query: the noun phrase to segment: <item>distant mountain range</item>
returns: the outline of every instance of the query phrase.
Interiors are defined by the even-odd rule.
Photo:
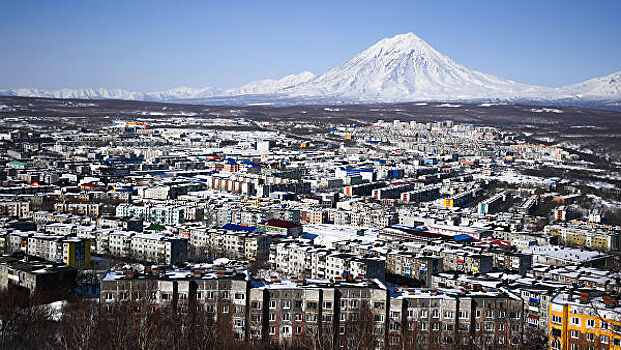
[[[573,105],[621,108],[621,71],[573,85],[555,88],[522,84],[466,68],[436,50],[411,32],[382,40],[343,64],[317,76],[309,71],[287,76],[279,80],[270,79],[253,82],[235,89],[177,87],[170,90],[144,93],[118,89],[62,89],[56,90],[22,89],[0,90],[0,95],[60,98],[113,99],[173,102],[247,105],[258,104],[291,105],[298,104],[383,103],[432,101],[455,102],[506,102]]]

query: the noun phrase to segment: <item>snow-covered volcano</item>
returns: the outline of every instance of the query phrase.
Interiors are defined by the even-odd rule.
[[[391,102],[397,101],[440,100],[490,98],[514,98],[519,95],[537,93],[541,88],[518,83],[468,69],[442,54],[414,34],[408,33],[384,39],[364,51],[345,63],[321,75],[302,84],[285,88],[280,92],[294,96],[340,96],[354,99]]]
[[[0,95],[64,98],[81,98],[100,99],[107,98],[154,101],[237,104],[266,103],[287,104],[312,103],[355,103],[488,100],[514,102],[536,102],[550,104],[571,104],[621,106],[621,72],[564,87],[554,88],[523,84],[466,68],[436,50],[423,40],[412,33],[406,33],[383,39],[350,60],[318,76],[310,72],[289,75],[281,79],[269,79],[252,82],[241,87],[230,89],[181,87],[169,90],[143,93],[119,89],[62,89],[58,90],[18,89],[0,91]]]

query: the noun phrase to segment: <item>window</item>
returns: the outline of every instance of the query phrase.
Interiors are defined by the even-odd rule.
[[[594,341],[595,337],[595,335],[596,334],[588,332],[590,333],[586,333],[586,337],[587,341],[591,342]]]
[[[561,324],[562,322],[562,318],[561,316],[553,315],[551,317],[551,322],[555,324]]]
[[[297,334],[301,334],[302,332],[302,327],[299,327],[299,326],[295,328],[296,335]]]
[[[302,321],[302,314],[295,314],[294,318],[296,322],[297,321]]]
[[[579,350],[579,345],[577,344],[571,344],[570,349],[573,350]]]
[[[497,329],[498,327],[498,331],[504,331],[505,329],[505,324],[503,323],[499,323]]]
[[[269,316],[269,321],[276,321],[276,314],[274,313],[270,313]]]
[[[570,319],[570,323],[573,325],[581,326],[580,325],[580,319],[576,317],[571,317]]]
[[[245,299],[245,293],[235,293],[234,298],[237,300],[241,300]]]
[[[270,326],[269,329],[269,334],[271,335],[275,335],[276,333],[276,327],[272,326]]]
[[[570,333],[571,338],[575,339],[579,339],[580,332],[576,330],[571,330]]]
[[[420,329],[424,331],[428,330],[427,329],[427,323],[423,323],[425,322],[421,323],[420,324]]]
[[[440,325],[440,324],[436,322],[432,323],[432,329],[433,331],[437,331],[441,328],[439,327]]]
[[[560,341],[557,341],[553,340],[552,342],[551,340],[550,346],[551,344],[551,349],[558,350],[562,349],[561,348],[561,344]]]
[[[227,305],[223,305],[222,308],[222,313],[228,313],[229,311],[229,306]]]
[[[283,313],[284,314],[281,314],[283,322],[284,321],[290,321],[290,314],[288,313]]]
[[[421,310],[420,313],[420,318],[427,318],[428,316],[428,310]]]
[[[289,300],[283,300],[282,303],[282,308],[285,309],[290,309],[291,307],[291,301]]]
[[[271,309],[275,309],[276,307],[276,301],[274,300],[270,300],[269,308]]]
[[[287,326],[284,326],[281,328],[282,334],[291,334],[291,327]]]
[[[453,318],[453,312],[447,311],[444,314],[444,318],[450,319]]]
[[[609,337],[605,335],[601,335],[600,338],[600,342],[603,344],[609,344]]]
[[[339,329],[339,334],[343,335],[344,333],[345,335],[345,328],[344,326],[340,326]]]
[[[323,304],[323,308],[326,309],[332,309],[332,304],[333,303],[324,301]]]
[[[491,310],[487,310],[486,313],[486,318],[493,318],[493,311]]]
[[[440,316],[440,312],[436,309],[435,308],[432,312],[432,318],[439,318]]]
[[[603,330],[608,330],[609,328],[609,323],[607,322],[603,322],[602,320],[600,327]]]
[[[481,313],[480,310],[476,310],[476,318],[480,318],[481,317]]]
[[[459,318],[462,319],[468,319],[468,312],[464,311],[460,311],[459,314]]]
[[[588,319],[587,318],[586,323],[587,328],[594,328],[596,323],[597,322],[593,319]]]

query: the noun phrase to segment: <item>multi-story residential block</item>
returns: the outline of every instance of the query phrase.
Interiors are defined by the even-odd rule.
[[[499,206],[510,198],[511,194],[507,191],[503,191],[503,192],[496,194],[491,197],[484,200],[478,204],[478,213],[483,214],[492,214],[496,212]]]
[[[402,193],[400,198],[402,202],[411,203],[424,202],[433,200],[439,197],[440,193],[439,194],[440,186],[438,185],[430,185],[427,186],[403,193]]]
[[[398,275],[417,280],[420,285],[425,286],[432,286],[431,276],[443,271],[443,259],[438,256],[418,255],[417,253],[405,252],[390,252],[386,254],[386,273]]]
[[[148,234],[125,231],[114,231],[106,235],[98,236],[98,240],[106,240],[108,245],[102,244],[107,253],[119,257],[126,257],[137,260],[149,262],[172,264],[179,264],[185,262],[188,256],[187,244],[188,240],[184,238],[173,237],[160,234]]]
[[[30,202],[26,201],[0,201],[0,215],[5,215],[11,217],[23,218],[27,216],[30,211]]]
[[[40,257],[28,255],[21,253],[14,253],[14,254],[0,256],[0,290],[4,290],[10,288],[15,288],[18,290],[26,290],[31,295],[37,295],[40,302],[62,300],[72,295],[76,287],[77,270],[65,264],[47,260]]]
[[[168,225],[177,225],[184,222],[185,216],[185,207],[174,205],[151,205],[137,206],[129,204],[120,204],[116,209],[116,216],[122,218],[131,217],[153,223]]]
[[[618,250],[620,246],[621,234],[621,228],[601,225],[587,225],[576,223],[572,223],[565,225],[549,225],[544,228],[545,233],[559,238],[559,242],[572,246],[581,247],[599,250]]]
[[[230,224],[226,224],[222,229],[201,227],[193,228],[187,230],[188,239],[191,246],[196,249],[203,252],[212,257],[225,257],[233,259],[253,261],[268,261],[272,237],[259,230],[253,228]]]
[[[33,232],[26,232],[16,231],[14,232],[4,233],[5,251],[10,253],[19,252],[75,267],[88,269],[90,266],[91,241],[87,239],[75,237],[69,237],[58,235],[50,235]]]
[[[621,311],[618,302],[618,298],[606,294],[600,295],[592,295],[589,291],[579,293],[561,292],[554,296],[550,303],[549,334],[549,341],[550,349],[556,350],[585,349],[615,349],[621,346],[621,322],[618,316]]]

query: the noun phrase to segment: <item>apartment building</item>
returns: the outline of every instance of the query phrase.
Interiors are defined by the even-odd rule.
[[[443,261],[442,257],[425,255],[411,252],[390,252],[386,254],[386,273],[402,276],[416,280],[421,286],[432,286],[431,276],[443,271]]]
[[[119,257],[128,257],[136,260],[169,264],[180,264],[187,260],[188,253],[187,246],[188,240],[184,238],[180,238],[156,234],[148,234],[125,231],[113,231],[106,235],[98,236],[98,240],[106,240],[107,244],[101,244],[107,253]]]
[[[371,196],[376,199],[399,199],[403,193],[413,190],[415,187],[415,185],[408,183],[396,183],[389,186],[375,189],[372,189]]]
[[[221,229],[202,227],[188,229],[187,232],[189,243],[192,246],[212,257],[225,257],[238,260],[261,261],[267,261],[269,256],[270,248],[272,237],[259,230],[252,228],[238,225],[228,224]]]
[[[496,344],[517,344],[522,337],[522,299],[507,292],[470,292],[442,289],[400,289],[390,290],[379,281],[331,282],[324,280],[307,281],[302,279],[262,281],[250,279],[245,272],[226,270],[195,269],[187,270],[165,270],[155,267],[144,271],[134,271],[130,269],[108,271],[101,281],[100,303],[104,306],[114,301],[128,301],[135,296],[148,296],[153,304],[162,306],[169,305],[183,311],[187,301],[193,300],[201,303],[214,318],[227,317],[232,324],[235,338],[275,344],[290,344],[307,336],[329,337],[337,349],[347,349],[360,320],[365,318],[373,330],[374,347],[378,349],[430,344],[453,344],[474,345],[490,349]],[[132,293],[135,291],[148,291],[148,293]]]
[[[608,251],[613,250],[618,250],[620,246],[621,232],[621,228],[617,228],[603,225],[589,225],[574,223],[570,223],[566,225],[547,225],[544,229],[545,233],[559,238],[559,242],[572,246]]]
[[[595,295],[588,291],[579,292],[560,292],[550,301],[549,338],[550,349],[557,350],[600,349],[616,349],[621,347],[621,322],[618,316],[621,311],[618,302],[618,298],[607,294]]]
[[[90,268],[90,260],[91,244],[90,240],[76,237],[68,237],[60,235],[50,235],[33,232],[27,232],[15,231],[2,234],[2,239],[5,251],[9,253],[14,253],[19,252],[52,261],[65,264],[77,268]]]
[[[71,203],[62,202],[54,204],[54,211],[61,213],[67,213],[75,215],[80,215],[92,217],[96,217],[100,215],[101,204],[95,203]]]
[[[510,192],[504,191],[494,195],[484,200],[478,204],[478,213],[483,214],[492,214],[496,212],[501,204],[507,201],[511,196]]]
[[[30,209],[30,202],[26,201],[0,201],[0,215],[5,215],[10,217],[23,218],[28,216]]]
[[[385,277],[385,263],[382,259],[361,257],[357,255],[337,252],[331,249],[320,248],[316,248],[311,245],[293,242],[279,242],[272,245],[269,258],[270,268],[286,276],[305,278],[323,278],[335,280],[346,280],[355,279],[376,278],[383,281]]]
[[[439,197],[440,193],[439,194],[440,186],[438,185],[430,185],[410,191],[402,193],[400,198],[402,202],[412,203],[416,203],[430,201],[434,200]]]
[[[443,261],[443,269],[446,271],[455,271],[471,273],[487,273],[493,270],[493,255],[476,253],[465,249],[456,248],[452,248],[449,246],[427,246],[422,250],[425,252],[442,257]]]
[[[11,255],[6,255],[0,256],[0,290],[11,288],[15,288],[18,290],[26,291],[31,295],[35,293],[45,301],[49,302],[65,298],[73,293],[76,287],[77,270],[65,264],[47,260],[40,257],[18,253],[14,253]]]
[[[149,205],[139,206],[128,204],[119,204],[116,209],[116,216],[122,218],[131,217],[153,223],[168,225],[177,225],[184,222],[185,218],[185,212],[186,208],[184,206],[174,205]]]

